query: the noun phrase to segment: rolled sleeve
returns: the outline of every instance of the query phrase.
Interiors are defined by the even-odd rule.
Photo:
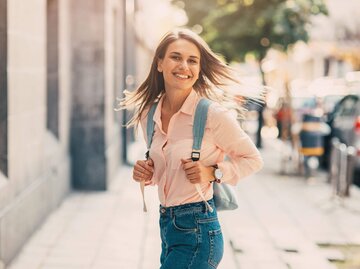
[[[223,151],[227,158],[217,163],[223,174],[222,182],[224,182],[235,186],[239,180],[260,170],[263,165],[263,161],[259,151],[246,133],[241,128],[234,114],[230,111],[214,103],[209,111],[210,129],[216,146]]]

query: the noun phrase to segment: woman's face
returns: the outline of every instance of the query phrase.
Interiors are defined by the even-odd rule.
[[[159,59],[158,64],[158,71],[163,73],[165,85],[165,90],[189,90],[192,88],[199,76],[200,68],[200,52],[196,45],[189,41],[184,39],[178,39],[170,44],[167,49],[165,55],[163,59]]]

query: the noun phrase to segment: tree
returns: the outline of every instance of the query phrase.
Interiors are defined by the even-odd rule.
[[[201,34],[213,50],[222,54],[228,62],[235,61],[242,61],[246,55],[250,53],[254,55],[260,64],[267,52],[271,47],[286,52],[291,45],[301,40],[307,42],[309,38],[308,31],[311,24],[311,20],[312,16],[321,14],[328,15],[327,8],[323,0],[195,0],[190,0],[174,1],[172,2],[178,6],[182,5],[189,18],[187,26],[192,27],[197,25],[201,26],[203,30]],[[259,126],[257,134],[257,146],[261,148],[261,138],[260,133],[263,123],[262,113],[263,107],[261,107],[259,113]],[[264,85],[265,85],[264,73],[259,64],[261,74]]]

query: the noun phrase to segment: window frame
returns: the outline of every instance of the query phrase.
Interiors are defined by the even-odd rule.
[[[8,177],[8,76],[7,67],[8,61],[7,34],[8,29],[7,18],[7,0],[0,0],[0,64],[0,176]]]

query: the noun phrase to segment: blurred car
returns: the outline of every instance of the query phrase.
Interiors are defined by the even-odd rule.
[[[335,105],[339,103],[339,101],[345,96],[343,95],[327,95],[323,97],[322,96],[321,101],[324,113],[325,117],[326,116],[333,111],[334,111]]]
[[[342,98],[335,106],[333,111],[327,115],[327,122],[331,128],[331,132],[329,136],[325,137],[325,151],[326,161],[329,165],[330,147],[332,137],[337,137],[340,141],[348,146],[353,146],[356,151],[356,157],[354,169],[354,178],[353,176],[354,183],[360,186],[360,94],[350,94]]]
[[[293,117],[295,122],[302,122],[303,116],[305,114],[311,114],[314,110],[316,107],[316,99],[314,95],[310,95],[312,96],[306,96],[292,97],[291,102],[292,108],[294,113]]]

